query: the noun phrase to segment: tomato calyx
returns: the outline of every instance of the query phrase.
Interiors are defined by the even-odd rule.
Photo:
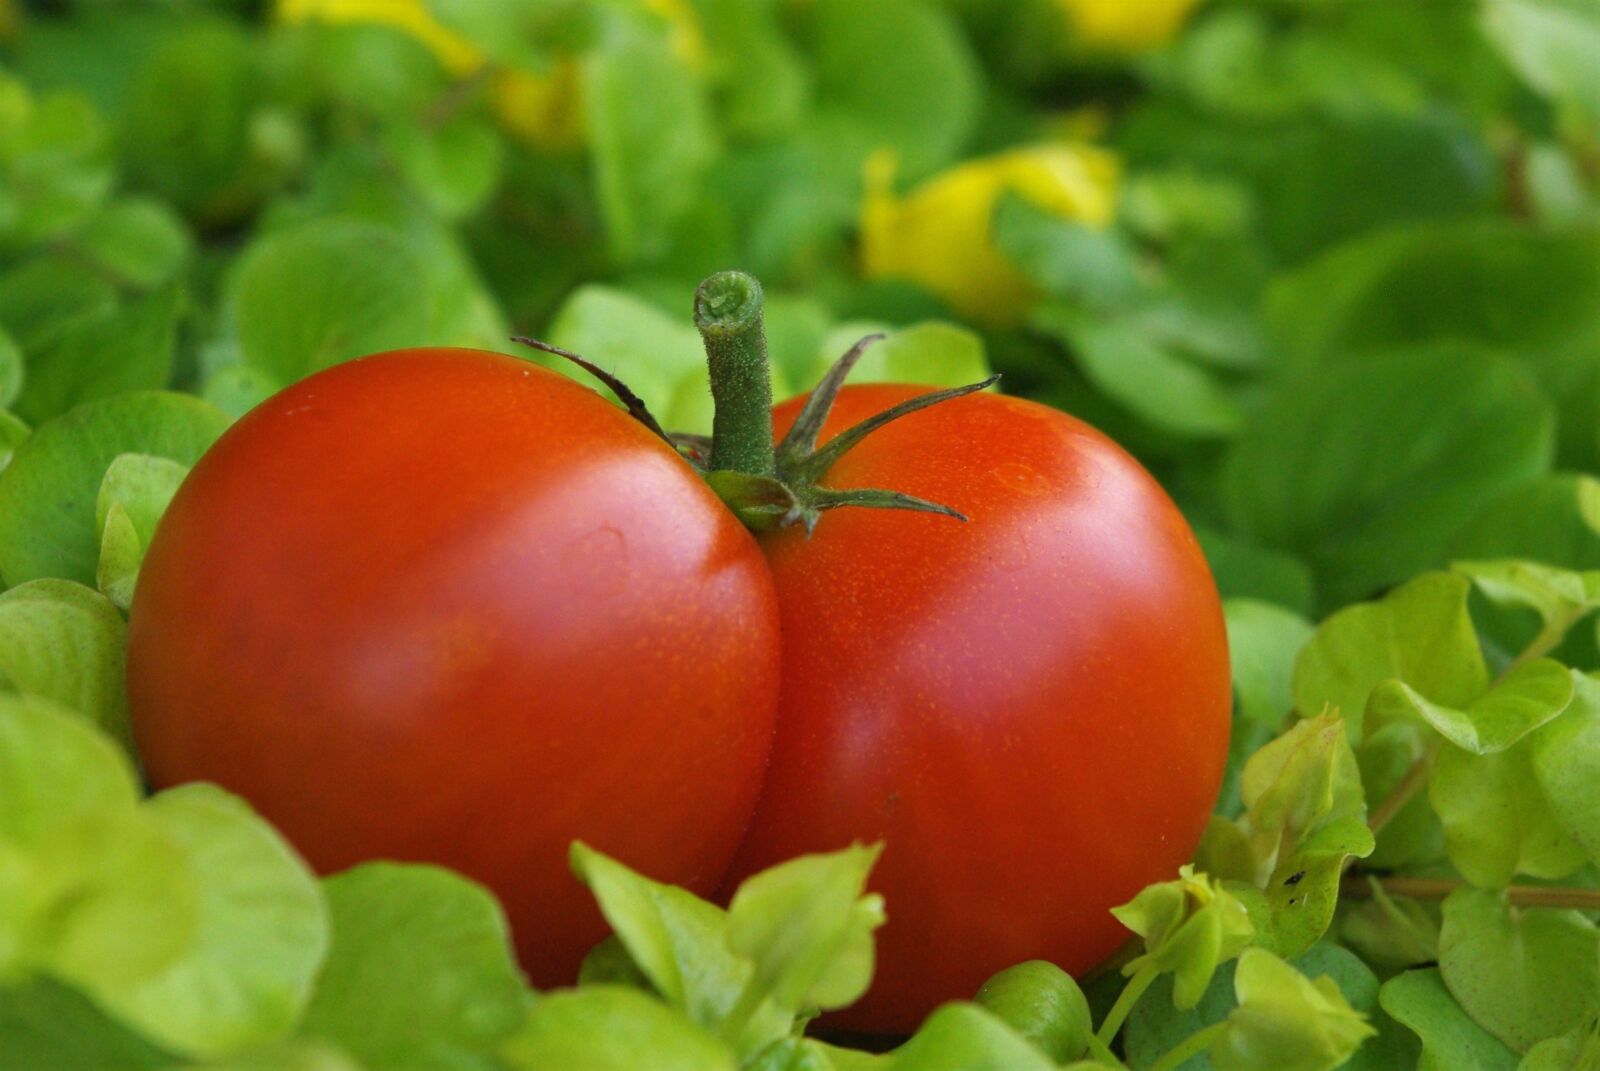
[[[866,335],[837,360],[809,396],[783,441],[773,444],[771,379],[763,325],[764,296],[755,277],[731,270],[708,277],[695,292],[695,321],[705,343],[715,408],[712,436],[674,435],[663,429],[644,401],[619,378],[577,354],[531,338],[514,339],[578,364],[607,386],[639,422],[675,448],[751,531],[764,532],[800,524],[811,533],[825,511],[846,506],[931,512],[964,521],[968,518],[951,507],[890,489],[823,487],[821,481],[836,462],[873,432],[906,415],[992,386],[1001,377],[997,374],[975,383],[920,395],[878,413],[817,446],[820,433],[851,370],[882,334]]]

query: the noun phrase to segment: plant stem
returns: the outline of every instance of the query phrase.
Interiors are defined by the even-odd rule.
[[[1368,826],[1375,835],[1381,832],[1428,782],[1438,745],[1436,741],[1426,746],[1422,755],[1417,759],[1387,796],[1369,813]]]
[[[1139,970],[1127,983],[1096,1033],[1095,1038],[1104,1045],[1109,1047],[1134,1007],[1161,972],[1155,965],[1147,965]]]
[[[1588,608],[1584,607],[1563,616],[1543,628],[1522,652],[1512,659],[1495,679],[1496,685],[1514,671],[1533,661],[1544,657],[1559,646],[1568,633],[1588,612]]]
[[[1149,1071],[1174,1071],[1192,1057],[1206,1050],[1228,1027],[1228,1023],[1224,1021],[1201,1029],[1164,1055],[1154,1064],[1150,1066]]]
[[[1456,890],[1469,886],[1461,880],[1398,876],[1348,875],[1343,886],[1341,895],[1354,899],[1371,898],[1371,891],[1366,882],[1369,877],[1373,877],[1386,893],[1418,900],[1440,901]],[[1527,885],[1512,885],[1504,889],[1512,906],[1561,908],[1585,911],[1600,911],[1600,889]]]
[[[1126,1070],[1126,1065],[1116,1057],[1107,1044],[1103,1042],[1097,1037],[1091,1036],[1089,1040],[1089,1050],[1093,1058],[1099,1063],[1108,1067]]]
[[[743,272],[727,271],[710,276],[698,288],[695,298],[695,320],[706,349],[715,408],[709,467],[714,471],[732,471],[759,476],[772,476],[776,470],[771,413],[772,390],[763,325],[763,292],[757,280]]]

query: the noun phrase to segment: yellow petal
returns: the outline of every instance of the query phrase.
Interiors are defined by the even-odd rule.
[[[336,23],[364,23],[390,25],[407,33],[429,48],[449,73],[458,76],[472,73],[484,66],[484,56],[474,45],[436,20],[428,10],[424,0],[278,0],[277,15],[285,23],[314,20]]]
[[[570,57],[557,59],[550,73],[538,74],[517,70],[503,71],[496,76],[493,87],[495,112],[507,132],[525,143],[550,152],[569,150],[581,144],[584,136],[579,61]]]
[[[705,74],[709,65],[709,52],[694,11],[686,0],[641,0],[642,7],[664,19],[668,25],[668,42],[675,55],[696,73]]]
[[[1093,46],[1126,51],[1137,51],[1165,43],[1176,35],[1200,0],[1056,0],[1066,14],[1079,40]]]
[[[861,219],[862,267],[866,277],[906,279],[918,283],[973,320],[997,326],[1016,324],[1038,295],[1032,286],[994,244],[992,230],[993,214],[1003,193],[1014,192],[1050,214],[1096,226],[1109,225],[1114,215],[1118,163],[1113,153],[1092,146],[1054,144],[1025,147],[963,163],[923,183],[901,200],[892,193],[894,158],[878,153],[868,161]]]

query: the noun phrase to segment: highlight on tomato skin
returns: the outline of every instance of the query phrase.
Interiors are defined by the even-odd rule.
[[[729,882],[795,855],[859,841],[885,844],[871,885],[888,903],[874,984],[861,1001],[829,1018],[836,1027],[908,1034],[937,1003],[969,996],[991,974],[1020,961],[1045,958],[1078,975],[1096,966],[1127,937],[1109,910],[1189,860],[1211,813],[1227,755],[1232,705],[1227,640],[1215,584],[1189,526],[1151,476],[1108,438],[1072,417],[1023,399],[976,393],[889,424],[854,448],[829,473],[831,486],[889,486],[958,508],[969,522],[903,512],[843,509],[829,515],[810,537],[794,529],[762,536],[782,609],[782,676],[775,748],[759,805]],[[842,390],[822,438],[920,393],[923,388],[871,384]],[[800,409],[796,398],[775,411],[780,434]]]
[[[128,677],[135,737],[153,785],[211,780],[245,797],[324,873],[376,858],[437,862],[485,883],[501,897],[529,972],[538,984],[566,984],[606,927],[566,865],[568,844],[578,837],[659,877],[707,893],[718,884],[746,825],[770,746],[777,673],[777,612],[771,579],[754,540],[672,450],[587,388],[510,356],[463,350],[412,350],[359,359],[311,377],[268,401],[232,428],[197,465],[168,510],[144,564],[129,624]]]

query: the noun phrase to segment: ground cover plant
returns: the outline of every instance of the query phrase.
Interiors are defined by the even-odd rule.
[[[0,1069],[178,1069],[979,1069],[1573,1071],[1600,1067],[1600,4],[1589,0],[131,0],[0,0]],[[163,557],[157,526],[192,467],[248,410],[357,356],[407,347],[477,347],[535,363],[605,392],[619,376],[693,457],[714,429],[695,287],[729,267],[761,279],[773,397],[810,389],[859,341],[847,416],[906,400],[892,382],[953,389],[1004,376],[982,399],[1030,399],[1089,422],[1132,453],[1183,511],[1220,589],[1232,677],[1231,739],[1208,826],[1173,859],[1129,815],[1155,812],[1194,786],[1058,771],[1082,800],[1039,816],[968,807],[973,842],[1024,843],[987,888],[950,882],[936,913],[897,877],[893,840],[751,847],[726,886],[673,858],[684,844],[642,828],[634,850],[578,838],[539,886],[562,911],[599,911],[561,978],[514,951],[506,893],[429,862],[378,860],[312,870],[297,830],[262,815],[314,799],[316,752],[278,769],[289,804],[164,772],[189,736],[158,755],[127,674],[129,631],[154,591],[225,607],[243,542]],[[1063,847],[1090,837],[1166,867],[1094,924],[1128,940],[1098,966],[1017,955],[991,906],[1021,896],[1071,919],[1098,871]],[[896,917],[930,919],[961,967],[1003,947],[987,982],[883,1017]],[[424,390],[348,456],[439,457],[472,420]],[[1085,694],[1151,681],[1183,713],[1206,685],[1145,648],[1131,664],[1073,670]],[[957,805],[1024,768],[996,738],[927,777]],[[466,769],[443,762],[397,775],[394,813],[447,798]],[[821,830],[840,785],[798,772],[792,825]],[[350,555],[400,546],[400,517],[374,508],[340,543]],[[697,745],[711,788],[746,775],[718,729]],[[239,469],[239,511],[283,496],[265,460]],[[607,752],[619,798],[644,778],[649,759],[618,738]],[[244,704],[283,683],[253,666],[206,688]],[[226,650],[249,635],[220,611],[188,638]],[[969,591],[928,575],[904,600],[944,608]],[[519,334],[585,356],[598,374],[513,340]],[[1157,755],[1189,719],[1174,715],[1141,743]],[[608,686],[614,666],[582,666],[569,687]],[[702,521],[750,541],[707,494]],[[746,495],[740,518],[761,528],[773,500]],[[772,690],[758,657],[731,680]],[[284,632],[317,635],[312,604]],[[756,700],[728,686],[729,715]]]

